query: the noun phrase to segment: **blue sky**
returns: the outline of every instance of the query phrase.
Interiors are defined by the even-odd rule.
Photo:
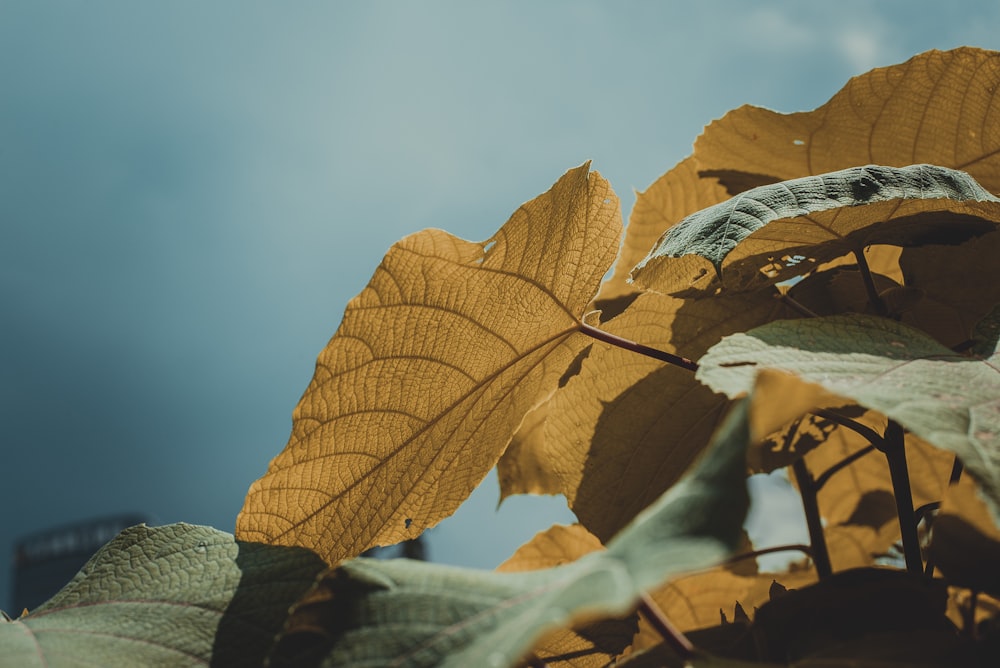
[[[348,299],[363,287],[388,246],[411,231],[436,226],[470,239],[485,239],[524,201],[547,189],[565,170],[590,159],[618,190],[626,217],[639,190],[684,157],[705,123],[746,102],[786,111],[815,108],[857,73],[904,60],[923,50],[968,45],[1000,49],[1000,4],[967,1],[958,8],[937,2],[462,2],[144,2],[0,0],[0,444],[5,462],[0,470],[0,607],[6,604],[10,544],[20,534],[98,515],[134,511],[231,530],[247,487],[286,442],[292,409],[311,377],[314,358],[336,328]],[[513,498],[496,513],[496,481],[490,477],[462,510],[430,535],[433,559],[491,567],[537,530],[570,517],[559,499]]]

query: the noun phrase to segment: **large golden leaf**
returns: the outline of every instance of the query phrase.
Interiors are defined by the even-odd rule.
[[[696,381],[692,372],[606,343],[595,341],[579,372],[561,386],[545,406],[544,425],[522,436],[518,449],[506,452],[499,466],[505,496],[540,482],[532,491],[564,494],[582,524],[605,542],[645,507],[671,486],[704,448],[730,402]],[[655,293],[641,294],[626,310],[600,327],[605,331],[668,352],[695,359],[723,337],[780,318],[791,318],[797,315],[768,293],[762,292],[743,296],[719,295],[709,299],[692,301]]]
[[[393,245],[366,288],[349,303],[341,326],[319,357],[314,377],[294,413],[292,434],[286,448],[272,462],[266,475],[251,486],[236,526],[240,539],[310,547],[333,562],[373,547],[412,538],[453,512],[496,462],[526,412],[552,391],[561,375],[589,339],[578,333],[579,320],[616,254],[621,230],[618,202],[607,181],[584,165],[568,172],[549,191],[526,204],[486,243],[467,242],[439,230],[424,230]]]
[[[896,66],[878,68],[850,80],[843,89],[815,111],[785,114],[754,106],[742,106],[709,125],[694,146],[699,169],[720,178],[734,194],[753,186],[872,163],[898,167],[925,162],[966,171],[990,191],[1000,192],[1000,57],[1000,53],[976,48],[961,48],[950,51],[929,51]]]

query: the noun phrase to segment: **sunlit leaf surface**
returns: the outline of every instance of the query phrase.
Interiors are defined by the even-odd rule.
[[[402,240],[389,251],[365,290],[349,303],[342,324],[318,360],[314,378],[294,412],[290,443],[272,462],[266,475],[251,486],[237,524],[237,535],[248,540],[309,547],[333,562],[373,547],[412,538],[454,512],[497,461],[525,414],[552,390],[577,353],[590,340],[577,333],[578,322],[616,254],[621,228],[618,201],[607,182],[586,165],[568,172],[549,191],[521,207],[490,241],[469,243],[438,230],[426,230]]]

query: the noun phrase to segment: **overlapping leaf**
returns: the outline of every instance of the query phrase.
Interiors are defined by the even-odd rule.
[[[499,467],[505,495],[545,479],[546,483],[528,491],[564,494],[581,522],[605,542],[649,504],[671,486],[704,448],[727,407],[728,400],[697,383],[691,371],[603,343],[594,343],[576,375],[569,378],[544,407],[545,419],[541,429],[532,422],[532,438],[524,438],[502,457]],[[783,317],[794,317],[795,313],[764,292],[740,297],[721,295],[713,299],[689,301],[654,293],[641,294],[624,312],[600,326],[604,331],[666,351],[695,359],[724,336]],[[526,482],[518,482],[523,471]]]
[[[772,598],[776,591],[798,588],[817,581],[815,574],[810,568],[781,573],[766,572],[749,575],[737,574],[723,567],[710,570],[682,577],[657,590],[651,595],[654,601],[672,623],[683,632],[711,627],[719,624],[722,614],[731,623],[735,618],[735,611],[737,604],[749,615]],[[655,637],[650,629],[642,628],[641,633],[646,639]]]
[[[631,641],[636,629],[635,615],[629,615],[621,619],[602,620],[581,625],[575,629],[560,629],[545,636],[533,649],[533,654],[548,666],[570,668],[601,668],[608,665]],[[496,569],[500,572],[522,572],[550,568],[575,561],[587,554],[604,549],[600,541],[580,524],[567,526],[557,525],[537,534]]]
[[[861,315],[851,315],[772,323],[748,332],[727,337],[704,356],[697,376],[711,387],[734,397],[750,390],[758,369],[771,368],[784,370],[884,414],[929,443],[957,454],[973,477],[978,480],[995,514],[1000,506],[1000,374],[996,368],[1000,360],[995,341],[988,358],[970,358],[952,352],[922,332],[891,320]]]
[[[722,180],[734,195],[753,186],[874,163],[899,167],[925,162],[966,171],[992,192],[1000,192],[1000,52],[967,47],[948,51],[929,51],[898,65],[876,69],[854,78],[825,104],[814,111],[786,114],[747,105],[735,110],[709,125],[694,146],[699,169]]]
[[[382,561],[359,559],[348,561],[330,573],[293,613],[284,636],[272,658],[272,666],[287,661],[299,666],[319,648],[325,665],[472,666],[511,666],[523,658],[546,633],[578,622],[625,615],[637,604],[639,595],[678,573],[722,560],[739,544],[748,501],[745,483],[746,412],[740,403],[718,433],[715,446],[683,480],[641,514],[602,551],[590,553],[573,562],[545,570],[517,573],[484,572],[404,560]]]
[[[349,303],[342,324],[318,360],[315,376],[295,411],[291,438],[284,451],[273,460],[267,474],[251,486],[236,526],[239,537],[271,543],[309,546],[332,562],[374,546],[409,539],[453,512],[496,462],[526,412],[549,393],[587,339],[576,333],[579,320],[616,254],[621,225],[617,199],[606,181],[586,165],[568,172],[548,192],[521,207],[488,243],[471,243],[432,229],[401,240],[389,251],[365,290]]]
[[[1000,595],[1000,573],[996,567],[1000,558],[1000,530],[972,484],[960,484],[950,487],[943,500],[939,514],[934,520],[932,538],[929,550],[935,564],[953,585],[991,594],[995,596]]]
[[[930,245],[904,249],[900,259],[900,266],[906,286],[921,298],[902,314],[903,321],[927,332],[948,347],[957,346],[973,338],[975,326],[1000,302],[1000,248],[1000,230],[956,246],[944,245]]]
[[[658,179],[644,191],[637,193],[635,204],[630,215],[621,251],[611,278],[601,286],[599,298],[608,299],[635,291],[635,287],[627,283],[631,270],[649,251],[666,230],[690,214],[728,199],[729,195],[716,178],[699,176],[696,162],[693,157],[688,157]]]
[[[288,607],[306,591],[327,564],[308,550],[237,542],[232,536],[208,527],[176,524],[151,529],[143,525],[127,529],[98,552],[66,587],[26,617],[0,624],[0,663],[21,668],[89,665],[98,666],[216,665],[223,666],[261,665],[285,619]]]
[[[953,243],[993,229],[1000,220],[1000,202],[965,173],[931,165],[914,165],[902,168],[868,165],[756,188],[689,216],[669,229],[631,275],[641,285],[660,292],[681,294],[693,290],[704,291],[722,284],[731,289],[750,290],[806,273],[818,264],[872,244],[909,245],[934,242],[935,238]]]

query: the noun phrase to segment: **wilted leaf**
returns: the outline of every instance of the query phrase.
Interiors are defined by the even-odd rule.
[[[319,588],[307,597],[294,613],[272,660],[274,666],[284,659],[301,666],[303,652],[317,649],[309,642],[319,639],[326,666],[359,664],[413,666],[509,666],[520,660],[546,633],[580,622],[625,615],[637,604],[639,595],[680,572],[722,560],[739,542],[748,501],[745,485],[746,416],[741,403],[720,430],[714,446],[689,475],[645,511],[603,550],[588,554],[571,563],[544,570],[519,573],[484,572],[404,560],[382,561],[359,559],[347,561],[323,579]],[[317,620],[323,620],[331,647],[321,645],[324,638],[316,633]]]
[[[410,539],[452,513],[495,464],[525,414],[552,390],[577,353],[590,341],[578,333],[578,321],[614,258],[621,228],[617,199],[606,181],[586,165],[568,172],[549,191],[521,207],[488,243],[469,243],[438,230],[426,230],[402,240],[389,251],[365,290],[349,303],[340,328],[318,359],[315,376],[295,411],[291,438],[284,451],[272,461],[268,473],[251,486],[236,526],[239,537],[271,543],[309,546],[332,562],[372,547]]]
[[[545,407],[546,417],[542,433],[516,451],[506,452],[501,461],[502,480],[509,480],[517,469],[528,470],[540,465],[546,472],[546,480],[559,482],[559,486],[545,491],[564,494],[580,522],[606,542],[641,510],[667,490],[705,447],[730,402],[699,384],[690,371],[603,343],[595,343],[578,373],[556,392]],[[721,295],[712,299],[689,301],[653,293],[640,295],[624,312],[600,326],[607,332],[663,350],[695,359],[726,334],[742,331],[777,318],[795,316],[794,312],[764,292],[740,297]]]
[[[238,542],[230,535],[208,527],[176,524],[154,528],[141,525],[125,530],[92,557],[75,578],[54,597],[22,619],[0,624],[0,663],[12,666],[103,666],[218,665],[261,665],[293,602],[306,591],[326,564],[308,550]]]
[[[698,176],[696,160],[692,157],[688,157],[661,176],[643,192],[637,193],[635,204],[629,217],[622,248],[611,278],[601,286],[599,298],[607,299],[634,291],[635,287],[627,283],[631,270],[649,251],[666,230],[685,217],[700,210],[728,199],[729,195],[715,178]]]
[[[873,244],[907,245],[960,241],[995,228],[1000,219],[1000,202],[965,173],[931,165],[895,168],[870,165],[758,187],[687,217],[669,229],[631,275],[643,287],[666,293],[684,293],[690,290],[704,291],[722,284],[730,289],[749,290],[807,273],[821,263]]]
[[[723,180],[733,194],[745,190],[748,183],[759,185],[871,163],[900,167],[925,162],[967,171],[990,191],[1000,193],[1000,97],[996,92],[1000,83],[1000,53],[968,47],[949,51],[927,51],[898,66],[878,68],[850,80],[845,87],[815,111],[787,114],[745,105],[708,126],[694,146],[699,169]]]
[[[836,394],[883,413],[929,443],[957,454],[973,477],[979,481],[996,514],[1000,503],[1000,376],[996,369],[1000,356],[995,349],[988,359],[965,357],[952,352],[922,332],[888,319],[857,315],[774,322],[751,331],[722,339],[703,359],[697,376],[711,387],[733,397],[749,391],[758,369],[771,368],[789,371]]]

